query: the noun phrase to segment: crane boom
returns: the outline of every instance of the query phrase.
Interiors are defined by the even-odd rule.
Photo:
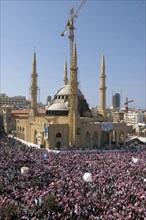
[[[76,19],[79,12],[84,4],[86,0],[83,0],[78,8],[74,14],[73,17],[74,19],[76,16]]]
[[[135,101],[133,100],[128,100],[128,98],[126,98],[126,102],[123,104],[126,105],[129,103]]]
[[[76,19],[79,12],[84,4],[86,0],[82,0],[81,4],[80,5],[74,14],[74,10],[73,7],[70,11],[71,18],[70,19],[67,23],[65,28],[63,32],[62,31],[61,36],[65,36],[66,32],[70,25],[70,21],[73,20],[74,20],[75,17]]]

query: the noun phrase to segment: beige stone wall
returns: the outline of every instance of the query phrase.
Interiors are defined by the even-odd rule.
[[[17,136],[27,141],[32,143],[45,145],[47,148],[52,149],[56,148],[58,146],[62,147],[63,146],[69,146],[69,130],[68,117],[31,117],[27,120],[23,119],[17,119]],[[121,123],[113,122],[113,130],[112,132],[108,132],[103,135],[103,133],[101,130],[101,123],[96,121],[98,119],[92,118],[81,118],[79,122],[78,121],[79,128],[79,132],[80,133],[76,132],[77,146],[75,147],[82,147],[80,148],[89,147],[100,147],[101,144],[105,141],[109,143],[110,144],[113,137],[113,135],[117,145],[121,140],[125,142],[126,135],[127,131],[127,127],[125,123]],[[44,123],[48,124],[48,133],[47,137],[44,136]],[[60,133],[60,136],[56,135]]]
[[[44,119],[45,121],[48,121],[48,123],[61,124],[68,124],[68,117],[66,116],[45,116]],[[43,119],[39,119],[42,120],[43,120]]]
[[[83,124],[83,120],[82,122],[81,127],[81,135],[80,140],[81,138],[81,148],[88,147],[93,147],[93,143],[92,143],[95,132],[97,133],[97,145],[100,145],[100,141],[99,143],[100,137],[100,123],[96,122],[98,123],[90,123],[86,121],[85,120]]]
[[[57,147],[57,142],[60,142],[60,147],[64,146],[68,146],[69,144],[69,125],[67,124],[51,124],[49,125],[48,138],[48,142],[49,146],[47,146],[51,149],[53,149]],[[57,137],[57,133],[58,135],[60,132],[61,136],[62,137]]]
[[[93,145],[99,146],[104,142],[103,138],[104,138],[108,139],[104,141],[107,141],[108,141],[110,145],[110,143],[114,135],[115,135],[115,140],[118,145],[118,142],[123,140],[124,143],[125,141],[127,129],[126,131],[126,124],[124,123],[112,123],[113,125],[113,130],[110,132],[106,132],[104,133],[106,134],[102,135],[101,127],[101,123],[97,122],[94,123],[94,122],[91,123],[86,120],[83,120],[81,124],[81,147],[85,147],[85,146],[89,147],[93,147]]]

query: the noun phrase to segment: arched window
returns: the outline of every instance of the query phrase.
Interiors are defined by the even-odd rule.
[[[58,137],[62,137],[61,133],[57,133],[56,135],[57,139]]]

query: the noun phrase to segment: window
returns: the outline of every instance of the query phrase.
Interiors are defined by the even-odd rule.
[[[57,137],[62,137],[61,133],[57,133],[56,136]]]

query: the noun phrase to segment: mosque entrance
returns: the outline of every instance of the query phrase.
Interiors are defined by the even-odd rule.
[[[102,130],[101,137],[101,143],[100,141],[101,145],[102,146],[106,146],[107,145],[108,147],[109,143],[109,132],[103,131]]]
[[[98,133],[96,132],[93,133],[92,142],[92,146],[93,148],[97,148],[98,146]]]
[[[37,144],[37,131],[35,129],[34,134],[34,144]]]
[[[56,146],[56,147],[59,151],[61,147],[61,142],[59,141],[57,141]]]
[[[87,148],[91,147],[90,146],[90,134],[91,133],[87,132],[86,132],[85,137],[84,141],[85,139],[84,146]]]

